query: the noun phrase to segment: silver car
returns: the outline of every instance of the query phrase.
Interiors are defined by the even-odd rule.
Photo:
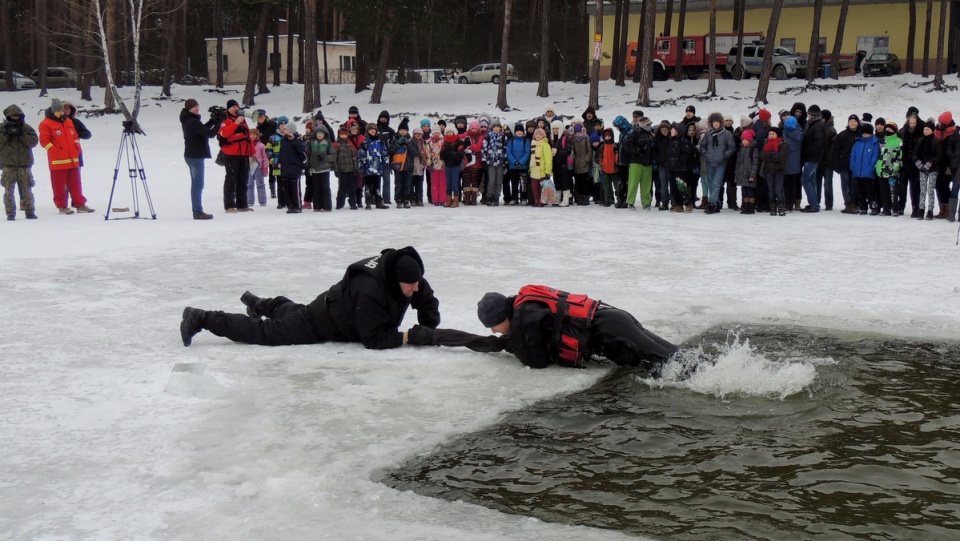
[[[17,72],[13,72],[13,81],[15,90],[35,89],[37,87],[35,82],[23,75]],[[6,81],[6,72],[0,70],[0,90],[7,90]]]
[[[500,63],[489,63],[475,66],[468,71],[460,74],[457,79],[459,84],[491,82],[498,85],[500,81]],[[518,81],[513,64],[507,64],[507,82]]]
[[[735,78],[745,79],[752,75],[759,76],[761,71],[765,49],[764,44],[749,44],[743,46],[742,67],[736,65],[738,47],[734,47],[730,50],[727,58],[726,71]],[[789,77],[806,77],[806,59],[798,56],[788,49],[783,47],[775,46],[773,55],[771,73],[772,77],[778,80],[783,80]]]

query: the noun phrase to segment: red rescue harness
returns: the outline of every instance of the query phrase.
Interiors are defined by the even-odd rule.
[[[587,346],[591,324],[600,301],[594,300],[582,294],[572,294],[542,285],[528,285],[521,288],[514,301],[514,310],[526,302],[539,302],[547,305],[554,316],[554,332],[548,347],[549,354],[562,361],[578,366],[587,354]]]

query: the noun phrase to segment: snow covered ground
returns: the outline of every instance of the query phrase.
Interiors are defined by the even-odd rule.
[[[960,319],[960,259],[956,225],[899,218],[845,216],[836,211],[776,218],[723,212],[715,216],[604,209],[442,208],[288,215],[269,206],[248,214],[223,214],[221,170],[208,161],[204,207],[216,217],[207,223],[192,220],[178,115],[184,98],[198,98],[203,109],[241,94],[213,95],[197,87],[179,87],[174,102],[156,102],[157,88],[147,88],[140,122],[149,136],[139,138],[158,220],[103,221],[122,128],[117,116],[85,120],[95,136],[84,144],[83,185],[94,215],[59,216],[53,206],[44,150],[36,149],[38,221],[4,222],[0,245],[5,286],[0,302],[5,321],[0,338],[0,539],[476,539],[620,539],[617,532],[565,526],[391,490],[371,480],[378,473],[457,435],[494,422],[501,413],[550,396],[585,389],[605,373],[606,368],[529,370],[511,357],[412,346],[379,353],[344,344],[273,348],[238,345],[203,332],[185,349],[176,331],[183,306],[240,311],[243,290],[307,301],[338,280],[349,263],[387,247],[416,246],[425,259],[427,277],[441,301],[443,326],[483,332],[475,316],[476,301],[488,290],[511,292],[531,281],[586,293],[633,312],[649,329],[680,342],[719,322],[790,324],[933,338],[954,338]],[[412,116],[494,113],[496,86],[408,85],[386,87],[382,105],[373,106],[347,86],[322,87],[324,113],[334,127],[355,103],[368,121],[383,109]],[[867,90],[775,94],[798,81],[772,82],[772,112],[802,101],[832,110],[838,120],[867,111],[901,123],[908,106],[916,104],[924,118],[948,110],[957,96],[900,87],[918,77],[867,80]],[[535,84],[510,84],[508,122],[539,115],[549,102],[563,115],[581,114],[586,102],[587,86],[552,83],[550,100],[535,98]],[[646,110],[653,120],[680,118],[686,104],[694,103],[702,117],[714,109],[738,117],[748,111],[757,82],[718,81],[721,98]],[[603,83],[600,115],[609,124],[618,113],[630,117],[637,89]],[[301,92],[285,86],[257,99],[271,116],[299,116]],[[18,102],[36,127],[50,101],[23,92],[3,95],[1,106]],[[703,92],[705,80],[655,86],[655,100]],[[122,170],[113,207],[131,205],[129,182]],[[745,379],[764,377],[764,370],[739,367]],[[51,95],[76,101],[76,91],[56,89]],[[791,386],[780,378],[767,387]]]

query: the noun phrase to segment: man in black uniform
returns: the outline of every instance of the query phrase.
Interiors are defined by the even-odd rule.
[[[499,293],[488,293],[478,302],[478,317],[484,325],[502,336],[484,337],[454,330],[430,329],[416,326],[410,330],[410,342],[414,344],[464,346],[476,351],[487,352],[506,350],[518,357],[523,364],[532,368],[544,368],[553,363],[566,366],[581,367],[583,361],[599,355],[617,364],[644,368],[654,374],[680,348],[647,330],[629,313],[582,295],[568,293],[545,286],[527,285],[522,288],[517,295],[509,298]]]
[[[189,307],[184,310],[180,330],[184,345],[189,347],[194,336],[203,329],[237,342],[265,345],[313,344],[327,342],[359,342],[369,349],[386,349],[399,347],[408,341],[408,333],[398,331],[409,305],[417,310],[419,325],[426,329],[434,329],[440,324],[439,303],[423,275],[423,260],[412,246],[397,250],[385,249],[379,255],[361,260],[349,266],[342,280],[307,305],[298,304],[284,297],[259,298],[246,291],[240,299],[247,307],[247,314],[229,314],[218,311],[205,311]]]

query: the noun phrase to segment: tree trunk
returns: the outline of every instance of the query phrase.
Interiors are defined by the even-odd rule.
[[[732,20],[732,26],[731,33],[737,33],[738,31],[741,13],[741,4],[739,0],[733,0],[734,7],[733,17]]]
[[[842,0],[838,23],[836,36],[831,58],[831,79],[837,80],[839,76],[840,66],[840,53],[844,37],[845,27],[849,4],[849,0]]]
[[[317,51],[316,21],[317,9],[317,0],[303,0],[303,11],[305,24],[303,30],[305,46],[304,51],[304,67],[303,72],[304,78],[302,112],[309,113],[320,106],[319,71],[319,65]]]
[[[369,103],[378,105],[381,101],[383,88],[385,83],[387,66],[392,40],[395,34],[396,24],[396,14],[393,8],[389,8],[386,12],[386,24],[383,26],[385,30],[382,37],[382,45],[379,51],[380,57],[378,63],[374,86]]]
[[[534,48],[534,42],[533,40],[537,32],[537,23],[541,18],[537,18],[538,8],[538,4],[537,0],[530,0],[529,9],[529,20],[527,32],[528,43],[527,44],[527,50],[532,52]],[[542,19],[546,19],[548,14],[544,11],[544,15]]]
[[[708,51],[709,57],[708,85],[707,92],[712,97],[716,97],[716,22],[717,0],[710,0],[710,46]]]
[[[12,32],[4,31],[2,37],[2,42],[4,53],[3,63],[4,63],[6,89],[11,92],[14,91],[14,86],[13,73],[14,69],[13,65],[12,42]],[[9,0],[2,0],[0,3],[0,10],[3,10],[0,14],[0,25],[5,29],[11,29],[9,10]]]
[[[938,37],[938,45],[935,69],[935,75],[933,84],[935,89],[940,91],[944,90],[943,84],[944,66],[944,42],[946,38],[945,30],[947,15],[947,0],[940,0],[940,7]]]
[[[807,74],[806,79],[808,83],[812,83],[817,75],[819,60],[819,49],[820,27],[822,14],[823,0],[815,0],[814,4],[813,23],[810,45],[807,62]]]
[[[906,64],[908,72],[913,72],[914,68],[915,56],[916,22],[917,24],[916,0],[909,0],[909,17],[907,45],[906,60]]]
[[[273,62],[273,87],[279,87],[281,83],[281,62],[278,61],[280,54],[279,42],[280,38],[279,25],[279,19],[274,12],[271,23],[272,23],[273,45],[272,50],[273,56],[271,62]]]
[[[617,0],[615,14],[614,23],[613,46],[611,72],[610,77],[616,80],[618,71],[625,65],[626,61],[621,55],[620,42],[620,37],[623,13],[623,5],[626,0]]]
[[[650,105],[650,100],[649,94],[653,79],[653,62],[656,27],[656,0],[646,0],[644,4],[644,9],[646,16],[641,39],[644,41],[643,54],[637,61],[639,65],[638,70],[640,74],[639,88],[637,104],[645,107]]]
[[[214,0],[214,18],[213,22],[216,41],[216,88],[224,88],[223,73],[223,46],[222,23],[221,0]]]
[[[321,15],[321,38],[323,41],[323,84],[329,84],[327,50],[327,42],[330,38],[329,23],[330,12],[329,0],[322,0]]]
[[[665,36],[669,36],[672,29],[673,8],[674,0],[666,0],[666,4],[664,18],[664,23],[663,30],[661,35]]]
[[[923,57],[922,76],[925,78],[929,76],[929,55],[930,43],[932,20],[933,0],[927,0],[926,7],[926,11],[925,34],[923,52]]]
[[[592,42],[590,36],[589,19],[587,15],[587,10],[588,0],[579,0],[579,16],[578,21],[574,21],[580,37],[579,43],[588,43]],[[575,52],[577,60],[577,68],[576,73],[577,77],[589,77],[591,62],[589,58],[579,52]]]
[[[265,94],[270,93],[267,82],[269,59],[269,32],[272,19],[272,4],[271,9],[267,11],[266,19],[262,36],[258,34],[256,45],[259,50],[258,52],[262,61],[261,62],[257,80],[257,94]]]
[[[88,38],[84,40],[84,57],[83,68],[81,78],[81,100],[86,101],[92,101],[91,88],[97,69],[94,63],[96,55],[95,51],[96,47],[96,40],[97,32],[95,24],[96,17],[92,16],[89,12],[85,11],[86,16],[80,20],[86,20],[85,27],[85,34]]]
[[[48,26],[47,5],[47,0],[36,0],[36,30],[37,44],[39,55],[38,61],[40,73],[40,78],[39,85],[40,91],[39,96],[43,97],[47,95],[47,75],[46,70],[48,63],[49,39],[50,34]]]
[[[268,29],[271,4],[267,3],[263,3],[260,10],[258,26],[256,32],[255,43],[250,44],[251,59],[244,93],[242,99],[242,103],[244,107],[255,105],[255,89],[258,78],[261,72],[261,66],[264,62],[265,47],[260,46],[266,39]]]
[[[293,84],[294,65],[293,54],[294,38],[291,20],[292,4],[287,4],[287,48],[286,52],[287,56],[287,67],[286,84],[291,85]]]
[[[623,9],[621,21],[620,38],[618,45],[620,49],[620,56],[621,60],[619,68],[616,73],[615,82],[615,86],[625,86],[625,77],[626,67],[631,54],[628,45],[628,30],[629,24],[630,0],[624,0],[623,5]],[[544,0],[546,6],[549,0]],[[548,24],[549,19],[545,18]]]
[[[166,23],[164,29],[166,36],[163,55],[163,76],[161,92],[161,96],[172,97],[171,89],[172,71],[176,49],[176,38],[177,34],[176,15],[177,17],[176,6],[177,0],[169,0],[167,3]]]
[[[768,104],[767,94],[772,67],[773,50],[775,45],[775,40],[778,26],[783,4],[783,0],[775,0],[770,19],[765,41],[762,67],[758,85],[757,94],[755,98],[755,103],[763,102],[764,104]]]
[[[590,78],[589,104],[588,105],[599,111],[598,93],[600,71],[601,55],[597,46],[601,45],[603,41],[595,42],[595,53],[593,57]],[[603,0],[595,0],[595,36],[601,36],[602,41],[603,27]]]
[[[511,22],[511,18],[512,0],[504,0],[503,25],[503,31],[501,47],[500,64],[500,76],[496,107],[502,111],[506,111],[508,108],[506,91],[507,87],[507,68],[509,60],[509,42]]]
[[[675,81],[680,83],[683,79],[683,42],[686,12],[687,0],[681,0],[680,4],[677,37],[677,47],[675,52],[676,56],[675,65]]]
[[[744,22],[746,7],[746,0],[735,0],[740,6],[739,15],[739,19],[737,23],[737,53],[735,63],[735,67],[739,67],[739,70],[734,69],[734,74],[739,75],[745,73],[742,62],[744,41]],[[739,76],[735,78],[739,81]]]
[[[633,83],[639,83],[641,79],[640,68],[640,63],[641,59],[644,55],[646,45],[645,34],[647,13],[646,4],[652,1],[654,2],[657,0],[643,0],[641,11],[641,15],[640,24],[638,28],[637,43],[637,49],[634,70],[632,77]]]
[[[543,10],[544,16],[541,31],[540,70],[540,79],[537,94],[538,97],[549,97],[548,80],[549,73],[550,33],[550,0],[542,0]]]

